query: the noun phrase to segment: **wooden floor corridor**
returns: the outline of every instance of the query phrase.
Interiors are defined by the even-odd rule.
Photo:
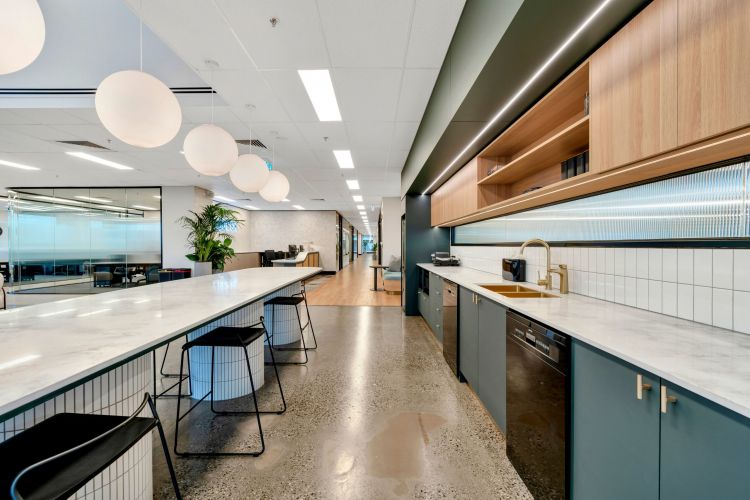
[[[373,261],[373,254],[363,254],[331,278],[327,279],[326,283],[315,289],[308,292],[307,296],[309,305],[366,306],[400,306],[402,297],[398,294],[391,294],[381,290],[376,292],[370,290],[373,284],[373,270],[369,266]],[[378,287],[383,287],[381,281]]]

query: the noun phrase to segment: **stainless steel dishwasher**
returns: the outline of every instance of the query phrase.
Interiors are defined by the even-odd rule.
[[[533,496],[540,499],[565,499],[567,495],[568,474],[567,463],[569,360],[570,338],[509,310],[506,321],[506,377],[507,455]]]
[[[458,317],[457,313],[458,303],[458,288],[456,284],[447,280],[443,280],[443,354],[446,361],[455,375],[458,376]]]

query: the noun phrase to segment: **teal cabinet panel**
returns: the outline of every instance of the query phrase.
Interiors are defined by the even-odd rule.
[[[442,293],[443,279],[434,273],[430,273],[430,319],[429,323],[438,341],[442,344],[443,337],[442,332]]]
[[[571,497],[577,500],[646,500],[659,498],[659,379],[603,352],[578,341],[573,341],[571,363],[571,468]],[[650,384],[652,390],[642,390],[642,400],[637,398],[637,374],[643,375],[642,384]]]
[[[477,306],[474,302],[474,293],[464,288],[460,288],[459,293],[459,371],[470,386],[476,390],[478,378],[478,342],[477,319]]]
[[[506,308],[488,299],[478,296],[477,314],[478,350],[478,379],[477,394],[497,424],[504,433],[507,429],[506,418]]]
[[[419,290],[417,296],[418,294],[418,308],[419,312],[429,325],[429,295],[425,294],[423,291]]]
[[[750,486],[748,479],[750,472],[750,420],[688,391],[663,380],[667,396],[677,397],[675,404],[667,403],[665,413],[661,413],[661,481],[660,486],[661,500],[719,499],[729,500],[750,498]]]

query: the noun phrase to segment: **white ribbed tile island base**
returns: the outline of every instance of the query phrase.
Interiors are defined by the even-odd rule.
[[[246,326],[259,321],[264,301],[276,295],[290,295],[300,290],[300,283],[318,273],[320,268],[255,268],[58,301],[0,312],[0,441],[5,440],[57,413],[66,412],[129,415],[138,407],[145,393],[153,390],[152,351],[170,341],[196,337],[217,326]],[[152,441],[150,434],[76,493],[75,498],[117,498],[148,499],[152,497]],[[251,394],[244,354],[236,349],[217,349],[215,373],[216,399],[227,399]],[[191,379],[194,397],[199,398],[209,390],[210,348],[193,348],[191,352]],[[292,343],[300,339],[299,325],[292,307],[278,308],[274,324],[276,345]],[[256,389],[263,385],[263,338],[248,348]],[[268,326],[271,319],[270,306],[264,314]],[[159,415],[164,420],[174,419],[174,415]],[[301,307],[302,324],[307,320]]]

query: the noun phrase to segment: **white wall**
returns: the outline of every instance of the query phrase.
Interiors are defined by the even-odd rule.
[[[176,221],[181,217],[188,214],[189,209],[198,212],[212,201],[209,192],[195,186],[183,187],[164,186],[162,190],[162,254],[163,268],[183,267],[192,269],[193,263],[184,256],[190,251],[187,245],[187,231]]]
[[[382,199],[381,211],[382,213],[382,234],[380,239],[382,243],[382,256],[383,264],[388,265],[393,258],[401,258],[401,199],[397,197],[386,197]]]
[[[321,267],[327,271],[337,271],[336,250],[337,233],[336,228],[336,211],[307,211],[243,211],[243,217],[247,218],[246,226],[239,231],[236,251],[263,251],[267,249],[286,250],[290,244],[303,244],[306,250],[316,250],[320,252]],[[245,246],[245,241],[249,241],[249,245]],[[308,247],[312,241],[312,248]]]

